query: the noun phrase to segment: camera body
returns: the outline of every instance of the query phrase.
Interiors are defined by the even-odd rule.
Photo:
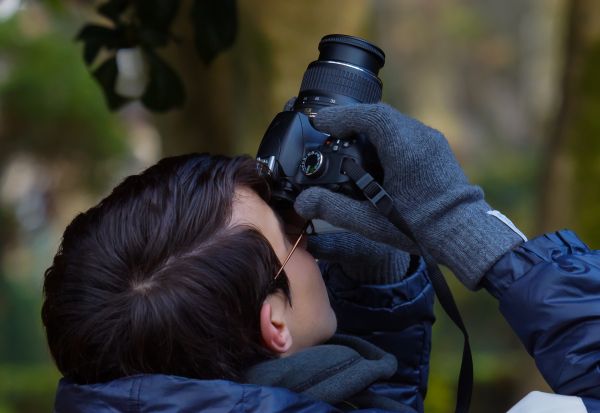
[[[299,94],[291,109],[277,114],[266,131],[257,153],[257,159],[267,166],[272,182],[272,204],[283,208],[292,204],[299,193],[307,187],[321,186],[359,199],[363,196],[343,170],[342,164],[345,159],[350,158],[359,164],[379,181],[383,179],[383,173],[373,146],[365,136],[337,137],[331,136],[314,128],[310,119],[317,116],[320,109],[327,106],[377,102],[381,100],[382,84],[376,73],[384,64],[385,55],[379,48],[359,38],[341,35],[324,36],[319,45],[320,54],[318,60],[311,63],[306,70]]]
[[[334,191],[339,191],[351,196],[359,196],[348,176],[343,173],[342,163],[345,158],[352,158],[366,169],[378,175],[378,163],[373,161],[377,158],[373,147],[364,136],[359,135],[348,139],[338,139],[317,130],[311,124],[308,116],[301,112],[288,111],[279,113],[274,119],[268,129],[259,148],[259,160],[269,167],[274,184],[274,202],[293,203],[296,196],[301,190],[311,186],[323,186]]]

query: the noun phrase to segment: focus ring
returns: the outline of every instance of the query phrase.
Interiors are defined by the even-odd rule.
[[[329,64],[317,61],[312,63],[306,70],[300,89],[300,93],[308,90],[325,91],[350,97],[362,103],[375,103],[381,101],[382,88],[380,82],[377,78],[354,69],[340,65]]]

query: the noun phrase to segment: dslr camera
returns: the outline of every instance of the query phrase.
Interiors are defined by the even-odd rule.
[[[333,34],[322,37],[318,47],[319,53],[318,60],[311,62],[305,72],[298,96],[291,107],[275,116],[262,139],[257,154],[257,160],[267,166],[272,183],[272,197],[271,202],[276,209],[285,209],[291,207],[297,195],[309,186],[321,186],[359,199],[364,196],[344,172],[342,164],[346,158],[351,158],[381,183],[383,173],[375,149],[365,136],[335,137],[319,131],[312,126],[310,119],[316,116],[321,108],[333,105],[349,105],[359,103],[375,103],[381,101],[382,83],[377,74],[385,63],[385,54],[381,49],[365,40],[351,36]]]

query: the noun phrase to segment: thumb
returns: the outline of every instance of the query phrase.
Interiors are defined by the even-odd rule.
[[[377,148],[379,156],[383,159],[390,149],[409,144],[404,136],[412,136],[416,129],[420,130],[425,127],[417,121],[402,114],[387,104],[379,103],[377,104],[358,104],[343,106],[332,106],[321,109],[311,121],[314,127],[335,137],[343,139],[358,135],[366,135],[371,143]]]

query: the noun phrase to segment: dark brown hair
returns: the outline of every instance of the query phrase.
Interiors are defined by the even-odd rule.
[[[262,344],[259,323],[260,308],[267,295],[281,289],[289,297],[288,279],[285,275],[272,282],[280,263],[268,241],[258,231],[248,227],[229,226],[235,187],[246,186],[268,200],[268,184],[257,171],[257,163],[249,157],[231,158],[202,154],[167,158],[138,175],[128,177],[96,206],[77,216],[66,229],[59,249],[50,268],[45,273],[42,317],[50,350],[59,369],[65,376],[79,383],[93,383],[139,373],[159,373],[210,379],[219,378],[237,380],[251,364],[272,356]]]

